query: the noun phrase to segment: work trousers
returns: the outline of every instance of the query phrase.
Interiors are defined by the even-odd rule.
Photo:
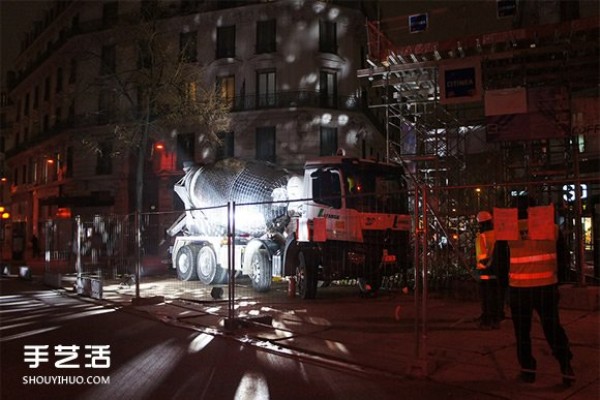
[[[498,279],[493,278],[491,279],[481,279],[479,285],[481,304],[481,324],[485,326],[499,323],[504,317],[504,288],[500,288],[498,281]]]
[[[523,288],[510,287],[509,291],[511,314],[513,322],[517,346],[517,356],[522,370],[536,370],[536,360],[532,353],[531,331],[533,311],[535,310],[540,319],[544,335],[552,351],[553,356],[558,360],[561,366],[568,364],[572,358],[568,338],[560,322],[558,305],[559,297],[558,285],[550,285],[546,286]]]

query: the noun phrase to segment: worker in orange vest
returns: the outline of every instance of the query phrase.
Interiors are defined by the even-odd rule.
[[[558,269],[564,267],[565,260],[558,250],[561,246],[558,228],[555,224],[554,240],[533,240],[529,237],[528,228],[528,207],[536,204],[528,197],[522,196],[516,199],[515,204],[518,209],[520,239],[507,241],[510,263],[508,273],[508,280],[511,312],[516,338],[518,360],[521,367],[520,379],[524,382],[533,383],[536,378],[536,360],[532,353],[531,331],[533,310],[539,315],[545,337],[552,350],[552,354],[559,361],[563,384],[569,386],[576,380],[571,364],[572,354],[566,333],[560,322],[558,302],[559,297],[558,282]]]
[[[476,252],[476,270],[479,280],[479,291],[481,302],[481,308],[482,312],[479,324],[479,328],[484,330],[493,329],[499,329],[501,320],[503,319],[503,298],[496,274],[492,267],[492,255],[494,250],[495,240],[492,215],[487,211],[480,211],[476,217],[479,227],[479,231],[476,236],[475,248]]]

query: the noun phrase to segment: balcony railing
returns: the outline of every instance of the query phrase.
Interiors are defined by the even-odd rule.
[[[315,108],[354,112],[362,112],[380,132],[383,132],[383,123],[375,116],[362,99],[356,96],[333,96],[314,91],[298,91],[294,92],[281,92],[265,95],[255,95],[238,96],[231,99],[231,112],[255,111],[273,109]],[[6,156],[11,157],[37,144],[71,129],[80,129],[86,127],[98,126],[132,121],[132,116],[136,114],[135,110],[122,109],[109,114],[99,112],[82,114],[71,116],[57,123],[53,126],[42,130],[38,135],[32,137],[26,142],[21,143],[15,147],[6,151]]]
[[[232,99],[232,112],[260,110],[261,109],[308,107],[322,108],[351,111],[360,111],[365,108],[361,101],[361,99],[355,96],[338,96],[328,95],[313,91],[300,91],[296,92],[278,92],[270,94],[255,94],[243,96],[237,96]]]

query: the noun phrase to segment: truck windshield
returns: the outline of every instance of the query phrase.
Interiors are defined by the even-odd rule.
[[[351,208],[361,212],[402,214],[407,213],[407,195],[401,169],[379,164],[344,165],[343,172],[345,187],[346,208]]]

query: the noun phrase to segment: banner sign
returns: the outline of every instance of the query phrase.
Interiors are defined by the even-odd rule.
[[[557,239],[554,221],[554,207],[552,204],[545,206],[528,207],[528,238],[531,240],[547,240],[554,241]]]
[[[479,57],[472,57],[456,60],[448,60],[440,63],[439,73],[440,91],[441,96],[440,101],[441,104],[456,104],[480,101],[482,97],[481,70],[481,61]]]
[[[527,113],[527,90],[523,87],[518,88],[512,88],[493,90],[486,90],[484,95],[485,111],[485,116],[492,116],[512,114],[520,114]]]
[[[533,88],[527,89],[527,112],[486,116],[486,131],[487,141],[512,141],[544,139],[565,137],[569,133],[570,119],[570,113],[567,90],[563,87],[546,87],[544,88]]]
[[[415,33],[422,32],[426,30],[428,25],[428,13],[422,14],[416,14],[408,16],[409,24],[409,33]]]
[[[493,208],[494,226],[494,231],[496,240],[518,240],[520,237],[518,223],[518,208]]]
[[[516,15],[517,7],[517,0],[497,0],[497,14],[498,18],[512,17]]]

